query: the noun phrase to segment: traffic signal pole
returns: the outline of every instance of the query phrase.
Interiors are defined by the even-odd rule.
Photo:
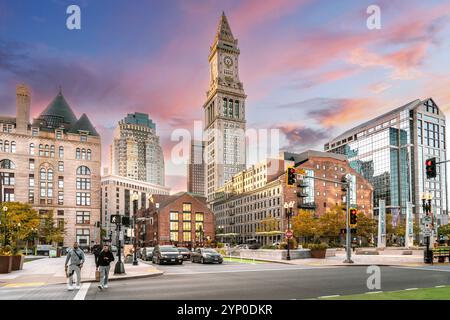
[[[345,263],[353,263],[352,259],[351,258],[351,240],[350,219],[350,184],[348,180],[347,181],[344,185],[346,189],[346,260],[342,261]]]

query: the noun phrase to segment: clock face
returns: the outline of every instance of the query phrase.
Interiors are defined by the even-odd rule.
[[[233,61],[231,57],[227,56],[224,58],[224,62],[227,67],[231,67],[233,65]]]

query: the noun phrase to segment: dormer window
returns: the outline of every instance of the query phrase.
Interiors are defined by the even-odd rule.
[[[60,139],[58,140],[62,139],[63,134],[62,130],[56,130],[55,137],[56,135],[56,139]]]
[[[85,134],[81,134],[80,137],[80,141],[83,142],[87,142],[87,135]]]
[[[32,130],[32,136],[36,137],[37,136],[39,135],[39,128],[35,127],[33,127]]]

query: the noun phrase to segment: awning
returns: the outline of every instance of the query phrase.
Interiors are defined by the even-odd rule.
[[[238,236],[241,234],[237,233],[227,233],[225,234],[216,234],[216,237],[229,237]]]
[[[264,236],[270,236],[284,234],[284,232],[280,231],[267,231],[265,232],[258,232],[254,233],[257,235]]]

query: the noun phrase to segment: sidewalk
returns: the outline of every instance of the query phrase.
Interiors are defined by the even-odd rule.
[[[409,256],[403,255],[358,255],[352,254],[353,265],[343,262],[346,258],[345,254],[341,253],[337,253],[335,257],[328,257],[324,259],[320,259],[306,258],[307,259],[281,260],[261,259],[255,258],[254,260],[294,265],[313,266],[366,266],[370,265],[389,266],[407,266],[411,267],[416,266],[424,266],[428,265],[423,262],[423,256],[413,255]],[[234,256],[232,257],[241,258],[238,256]],[[251,259],[250,257],[245,259]]]
[[[24,263],[23,270],[18,271],[14,271],[8,274],[0,274],[0,286],[4,285],[10,287],[55,284],[67,283],[67,279],[65,275],[64,266],[66,256],[58,258],[44,258]],[[163,272],[150,265],[139,262],[138,267],[131,264],[124,264],[125,268],[126,274],[122,275],[114,275],[114,267],[117,260],[117,256],[111,266],[109,281],[124,279],[139,278],[156,276],[164,274]],[[86,254],[86,260],[83,266],[81,274],[82,282],[95,282],[95,274],[96,268],[93,254]]]

